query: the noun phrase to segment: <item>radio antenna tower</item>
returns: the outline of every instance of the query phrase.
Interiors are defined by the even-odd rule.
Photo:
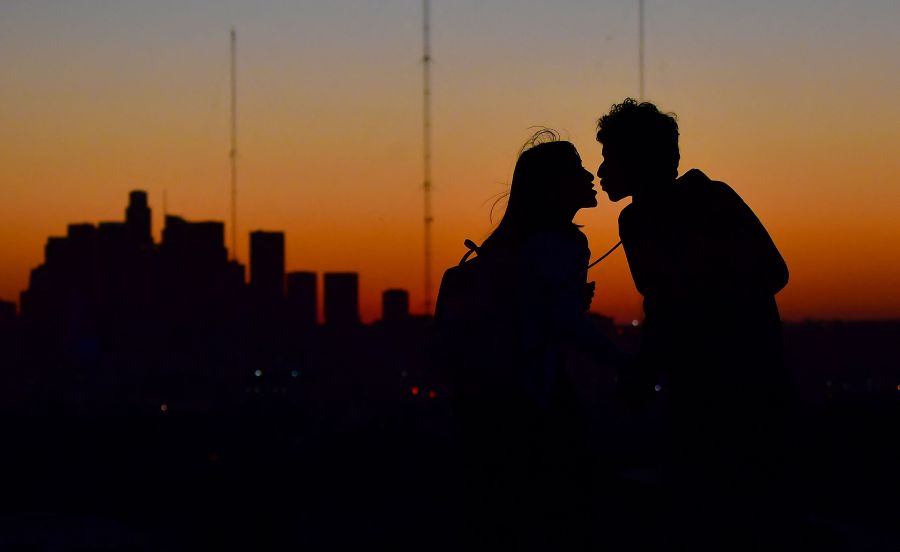
[[[237,95],[236,68],[236,53],[237,41],[235,28],[233,26],[230,32],[230,76],[231,100],[230,109],[231,121],[230,150],[229,154],[230,162],[231,219],[232,245],[232,259],[237,261],[238,257],[237,248],[237,203],[236,199],[237,191]]]
[[[644,97],[644,17],[644,0],[638,0],[639,38],[639,101],[643,101]]]
[[[432,238],[431,234],[433,221],[431,201],[431,65],[430,38],[430,5],[429,0],[423,0],[423,44],[424,48],[423,61],[423,177],[424,203],[424,309],[426,316],[432,313],[432,285],[431,276],[432,254]]]

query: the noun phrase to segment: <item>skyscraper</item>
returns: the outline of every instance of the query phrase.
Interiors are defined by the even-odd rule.
[[[227,254],[224,244],[224,223],[217,221],[205,221],[195,222],[187,221],[181,217],[167,214],[163,231],[162,251],[192,264],[214,265],[218,267],[226,262]]]
[[[106,260],[112,263],[122,263],[121,255],[125,252],[131,250],[130,243],[130,229],[126,223],[115,221],[109,222],[100,222],[98,225],[98,240],[97,244],[99,256],[101,261]]]
[[[269,303],[279,301],[284,297],[285,271],[284,253],[285,249],[285,237],[283,232],[270,232],[260,230],[250,233],[250,288],[256,300]]]
[[[77,286],[86,290],[92,287],[96,262],[96,253],[98,244],[97,229],[93,224],[88,223],[68,224],[67,239],[70,255],[73,260],[73,277]]]
[[[128,231],[130,241],[135,245],[146,247],[152,246],[153,242],[151,230],[152,219],[146,192],[141,190],[135,190],[130,192],[129,197],[129,204],[126,210],[126,224]]]
[[[341,273],[324,273],[325,324],[330,325],[345,326],[359,324],[358,278],[358,274],[354,272],[345,272]]]
[[[220,306],[228,272],[227,251],[224,245],[224,223],[217,221],[191,222],[177,216],[168,215],[165,219],[162,242],[159,252],[159,291],[165,307],[173,317],[191,318],[200,313],[209,317],[215,316],[210,309]]]
[[[303,327],[311,327],[317,324],[317,278],[315,272],[289,272],[287,276],[287,314],[289,319]]]
[[[231,295],[239,294],[246,284],[245,265],[242,264],[235,260],[229,260],[226,266],[225,273],[225,288]]]

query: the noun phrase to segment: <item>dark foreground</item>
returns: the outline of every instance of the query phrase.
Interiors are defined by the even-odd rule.
[[[460,470],[447,402],[421,374],[406,372],[390,385],[373,384],[394,369],[384,362],[368,370],[371,382],[311,371],[302,374],[290,400],[276,386],[258,391],[248,386],[248,400],[228,406],[182,407],[175,401],[165,409],[116,407],[105,411],[53,409],[52,403],[39,411],[3,410],[3,451],[0,460],[4,483],[0,503],[0,550],[288,550],[399,549],[442,550],[473,549],[472,543],[460,543]],[[798,378],[821,383],[802,386],[802,402],[792,435],[791,487],[783,493],[797,504],[793,539],[801,539],[805,549],[840,550],[900,549],[900,438],[900,393],[883,382],[896,362],[893,328],[882,337],[882,351],[870,343],[866,357],[846,331],[806,325],[789,331],[789,359]],[[583,375],[583,402],[589,419],[593,475],[590,481],[590,531],[598,549],[672,549],[665,503],[679,498],[663,496],[659,478],[659,414],[653,404],[641,412],[621,406],[612,389],[596,384],[594,375]]]
[[[367,421],[358,427],[319,433],[307,431],[312,422],[302,412],[250,413],[215,416],[163,415],[157,417],[56,421],[18,420],[5,430],[3,468],[5,480],[0,528],[0,550],[193,550],[206,548],[281,549],[333,549],[381,547],[431,549],[455,549],[460,499],[456,492],[458,479],[453,447],[435,413],[411,408],[394,416]],[[798,463],[793,479],[803,507],[796,524],[826,550],[890,549],[900,542],[897,532],[900,450],[896,436],[898,405],[876,407],[853,403],[809,412],[797,437]],[[633,452],[649,452],[653,446],[636,446],[634,436],[609,432],[598,442],[593,505],[597,540],[619,547],[666,548],[660,491],[652,458],[626,457],[630,445]],[[652,431],[636,438],[653,439]]]

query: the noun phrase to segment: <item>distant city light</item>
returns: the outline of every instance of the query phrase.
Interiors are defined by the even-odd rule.
[[[898,391],[900,391],[900,385],[898,385],[897,388]]]
[[[165,403],[164,403],[160,405],[160,408],[161,412],[167,412],[168,410],[168,405]]]
[[[429,399],[435,399],[437,395],[437,393],[433,390],[429,390],[428,395]]]
[[[299,371],[295,369],[291,371],[291,377],[296,378],[298,377],[299,373]]]
[[[420,391],[419,387],[415,386],[413,386],[410,391],[413,396],[418,396],[418,395]]]
[[[640,323],[638,320],[632,320],[631,324],[632,324],[633,327],[638,327]]]
[[[259,369],[258,369],[254,371],[254,375],[257,377],[261,377],[262,375],[262,371]]]

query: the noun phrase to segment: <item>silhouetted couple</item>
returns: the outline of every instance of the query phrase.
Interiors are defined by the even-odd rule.
[[[603,520],[591,520],[590,457],[565,359],[575,349],[619,370],[626,381],[644,382],[648,389],[661,382],[668,398],[665,413],[667,441],[663,478],[673,547],[750,547],[765,539],[776,521],[770,503],[779,486],[788,380],[782,365],[780,320],[774,296],[787,283],[787,266],[761,223],[729,185],[711,180],[696,168],[679,177],[678,126],[673,116],[660,112],[654,105],[627,99],[598,120],[597,140],[603,145],[603,161],[598,171],[602,188],[614,202],[630,196],[632,201],[619,216],[620,235],[637,290],[643,295],[645,316],[639,360],[626,366],[617,350],[586,316],[594,286],[586,281],[590,254],[586,237],[572,221],[578,210],[597,206],[592,174],[583,168],[576,148],[547,130],[536,135],[517,159],[504,218],[480,247],[469,244],[478,256],[446,271],[435,315],[442,342],[439,349],[452,378],[467,496],[466,539],[496,548],[562,550],[602,546]]]

